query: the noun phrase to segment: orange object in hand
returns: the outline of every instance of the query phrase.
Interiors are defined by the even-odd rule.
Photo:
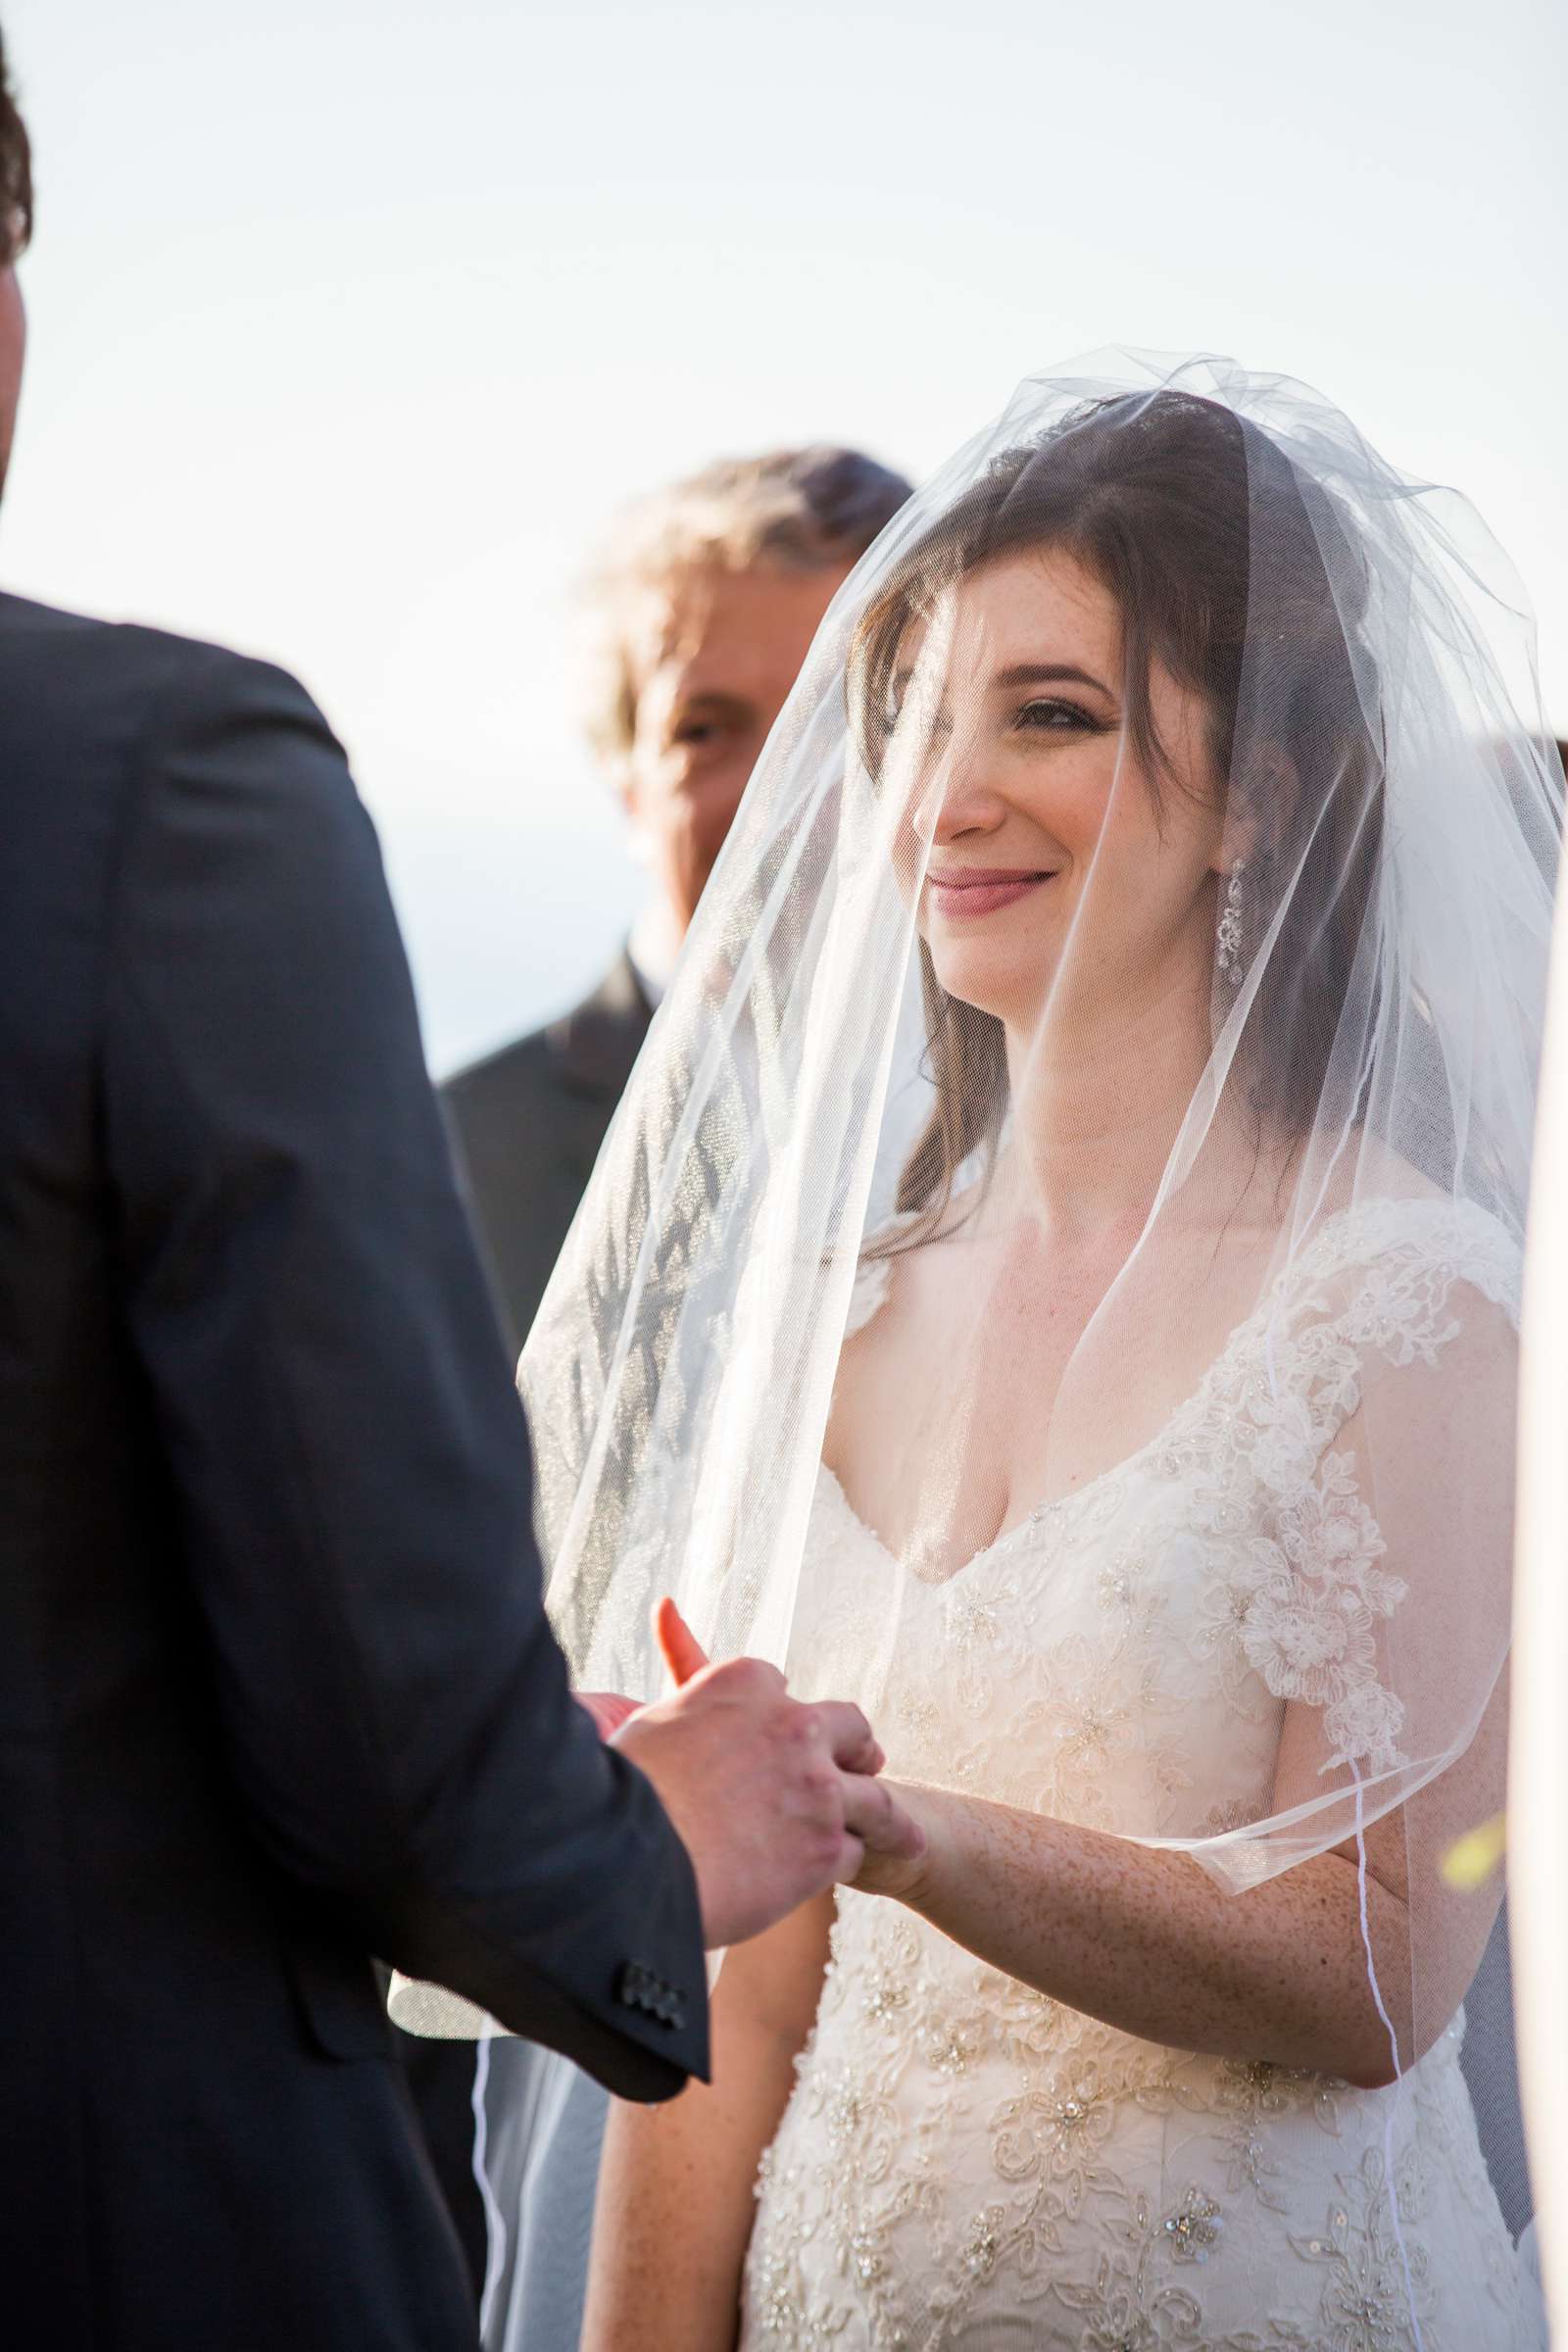
[[[655,1630],[661,1652],[677,1688],[683,1686],[710,1663],[671,1597],[666,1596],[658,1603],[655,1613]]]
[[[672,1599],[666,1596],[657,1605],[654,1627],[662,1655],[678,1689],[710,1663]],[[571,1694],[593,1721],[602,1740],[610,1740],[639,1709],[642,1703],[615,1692],[578,1691]]]

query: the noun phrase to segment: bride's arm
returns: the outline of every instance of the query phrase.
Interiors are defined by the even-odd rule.
[[[897,1896],[992,1966],[1130,2034],[1178,2049],[1316,2069],[1367,2087],[1394,2079],[1390,2039],[1368,1984],[1354,1849],[1319,1855],[1264,1886],[1237,1895],[1223,1891],[1187,1854],[1163,1852],[1000,1804],[922,1788],[899,1791],[928,1832],[926,1861],[882,1871],[872,1856],[858,1886]],[[1401,1987],[1408,2007],[1408,1920],[1405,1902],[1376,1876],[1387,1821],[1368,1833],[1367,1921],[1379,1980],[1396,2026]]]
[[[1352,1839],[1240,1894],[1218,1886],[1187,1853],[1166,1852],[990,1801],[924,1788],[898,1790],[927,1833],[922,1862],[885,1864],[869,1853],[858,1886],[898,1897],[989,1963],[1070,2006],[1142,2038],[1184,2050],[1315,2069],[1368,2088],[1393,2081],[1392,2025],[1403,2069],[1433,2041],[1464,1996],[1496,1916],[1497,1888],[1453,1893],[1434,1880],[1424,1897],[1422,2013],[1413,2017],[1406,1811],[1398,1807],[1365,1830],[1365,1918],[1357,1848]],[[1506,1750],[1505,1681],[1462,1758],[1421,1794],[1420,1846],[1430,1862],[1465,1831],[1499,1811]],[[1317,1734],[1308,1709],[1286,1708],[1279,1778],[1291,1785],[1296,1741],[1310,1753]],[[1376,1991],[1367,1972],[1367,1941],[1375,1962]]]
[[[597,2197],[582,2352],[729,2352],[737,2333],[742,2269],[755,2212],[754,2185],[760,2157],[773,2136],[794,2083],[793,2062],[812,2027],[826,1962],[834,1901],[827,1894],[727,1954],[713,1996],[710,2017],[712,2082],[695,2082],[663,2107],[640,2107],[612,2101]]]
[[[1507,1677],[1502,1674],[1458,1760],[1365,1831],[1365,1890],[1354,1838],[1240,1893],[1215,1884],[1190,1854],[1158,1850],[997,1803],[927,1789],[913,1801],[928,1839],[923,1862],[884,1865],[871,1858],[858,1885],[896,1894],[997,1968],[1124,2031],[1166,2046],[1318,2070],[1369,2087],[1393,2079],[1395,2034],[1401,2070],[1433,2042],[1464,1996],[1496,1915],[1497,1885],[1463,1893],[1445,1885],[1440,1860],[1459,1837],[1501,1811],[1505,1771]],[[1480,1707],[1479,1661],[1504,1655],[1512,1509],[1512,1336],[1502,1318],[1467,1295],[1463,1336],[1450,1340],[1440,1365],[1381,1363],[1362,1368],[1360,1405],[1333,1441],[1337,1479],[1347,1463],[1378,1503],[1379,1566],[1408,1588],[1398,1606],[1400,1689],[1413,1744],[1457,1733],[1467,1690]],[[1284,1690],[1271,1809],[1285,1812],[1320,1788],[1329,1741],[1319,1707]]]

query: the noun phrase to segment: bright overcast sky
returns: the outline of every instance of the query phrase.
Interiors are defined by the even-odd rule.
[[[1020,375],[1108,343],[1223,351],[1327,391],[1397,465],[1465,489],[1513,555],[1537,603],[1549,711],[1568,729],[1562,112],[1567,13],[1556,0],[926,0],[548,7],[512,0],[0,0],[37,153],[38,239],[24,271],[34,340],[0,542],[0,575],[13,590],[239,643],[296,668],[342,732],[382,833],[438,1070],[560,1007],[597,976],[635,904],[639,878],[575,738],[563,671],[562,588],[619,501],[715,454],[818,437],[855,440],[918,475],[998,410]]]

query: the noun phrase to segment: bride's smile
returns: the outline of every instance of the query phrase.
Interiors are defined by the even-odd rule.
[[[949,922],[986,915],[1011,906],[1056,876],[1054,869],[1030,871],[1004,867],[956,867],[938,869],[933,867],[926,876],[929,902]]]
[[[1109,590],[1065,549],[1037,549],[981,566],[955,591],[937,654],[929,630],[919,666],[943,665],[939,695],[927,677],[895,723],[926,730],[910,757],[919,782],[909,824],[926,870],[918,916],[937,977],[951,996],[1030,1034],[1047,1014],[1112,1001],[1133,1020],[1153,996],[1206,1005],[1214,928],[1216,875],[1224,860],[1222,796],[1205,748],[1210,734],[1200,697],[1180,687],[1156,660],[1147,665],[1153,756],[1131,741],[1120,682],[1128,667],[1121,612]]]

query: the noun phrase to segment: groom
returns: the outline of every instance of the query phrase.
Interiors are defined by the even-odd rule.
[[[0,596],[0,2284],[8,2339],[60,2351],[463,2352],[474,2342],[473,2305],[394,2071],[370,1954],[451,1986],[635,2100],[663,2098],[708,2067],[704,1946],[746,1937],[858,1864],[861,1838],[913,1835],[872,1777],[880,1756],[856,1709],[792,1703],[772,1669],[744,1660],[705,1676],[600,1745],[542,1615],[524,1426],[424,1074],[411,991],[371,832],[335,741],[301,688],[272,668],[152,631],[108,627]],[[0,55],[0,456],[9,449],[24,337],[14,265],[30,229],[28,156]]]

